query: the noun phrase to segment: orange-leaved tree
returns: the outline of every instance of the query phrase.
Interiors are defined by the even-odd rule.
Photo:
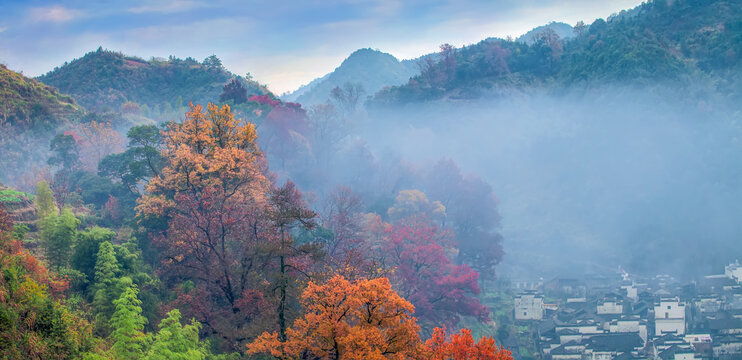
[[[366,359],[375,360],[420,358],[423,354],[423,350],[419,335],[419,328],[413,315],[414,307],[392,290],[388,279],[380,278],[369,280],[348,281],[340,275],[336,275],[324,284],[309,283],[302,296],[303,316],[297,319],[287,331],[287,340],[281,341],[278,333],[264,333],[256,340],[248,345],[248,355],[269,354],[280,359],[346,359],[357,360]]]
[[[501,347],[497,347],[494,339],[486,336],[475,342],[469,329],[463,329],[457,334],[452,334],[447,342],[445,328],[440,328],[436,327],[433,332],[432,337],[425,342],[425,358],[429,360],[513,360],[511,352]]]
[[[205,112],[201,106],[191,106],[182,123],[172,124],[165,133],[165,147],[161,154],[166,163],[159,175],[152,178],[146,186],[147,194],[142,197],[138,209],[142,223],[155,232],[154,242],[160,249],[164,264],[163,274],[173,285],[190,279],[194,286],[186,286],[171,305],[181,308],[187,315],[196,317],[206,328],[222,337],[226,342],[226,346],[234,348],[271,325],[256,320],[272,321],[275,317],[268,311],[269,305],[265,298],[269,286],[261,274],[267,263],[271,261],[262,251],[265,242],[276,237],[264,210],[269,204],[271,185],[266,176],[265,163],[258,149],[256,130],[252,123],[243,123],[233,116],[228,106],[219,107],[209,104]]]

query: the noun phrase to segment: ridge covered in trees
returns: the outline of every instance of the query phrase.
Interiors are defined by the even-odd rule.
[[[154,58],[147,60],[100,48],[65,64],[39,77],[39,81],[57,88],[73,97],[79,103],[89,110],[118,110],[124,103],[131,102],[141,105],[146,105],[153,110],[156,106],[162,111],[168,111],[164,107],[170,106],[177,108],[176,102],[180,101],[180,107],[189,102],[203,104],[217,101],[224,85],[235,77],[247,88],[250,94],[264,95],[268,93],[267,89],[254,81],[236,76],[224,68],[219,58],[213,55],[201,61],[189,57],[185,59],[171,57],[167,59]]]
[[[608,20],[598,19],[591,24],[580,22],[573,27],[574,36],[567,39],[560,37],[553,29],[546,27],[540,32],[532,35],[533,41],[529,43],[492,38],[458,49],[448,45],[442,46],[437,62],[430,58],[421,63],[422,71],[406,84],[385,89],[375,95],[370,104],[379,105],[441,99],[463,99],[477,97],[486,92],[505,93],[519,89],[542,86],[559,88],[578,84],[592,86],[604,84],[635,85],[647,85],[659,82],[675,82],[688,85],[703,79],[710,78],[717,82],[715,90],[736,97],[741,96],[739,70],[742,59],[742,6],[738,1],[720,0],[656,0],[644,3],[633,9],[612,15]]]
[[[49,129],[54,127],[61,123],[82,117],[83,110],[70,96],[63,94],[56,88],[48,86],[33,79],[28,78],[19,73],[10,70],[4,65],[0,64],[0,131],[7,131],[7,127],[12,126],[26,129],[30,128]]]

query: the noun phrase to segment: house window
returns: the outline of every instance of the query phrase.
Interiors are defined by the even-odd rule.
[[[666,312],[665,315],[665,319],[668,319],[669,317],[669,313]]]
[[[671,307],[669,304],[667,307],[668,310],[672,308]]]
[[[523,316],[527,316],[527,312],[525,312],[524,311]]]

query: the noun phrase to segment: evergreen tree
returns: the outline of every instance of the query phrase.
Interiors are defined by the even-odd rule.
[[[35,201],[38,211],[38,217],[41,219],[45,218],[50,215],[59,213],[54,201],[52,191],[47,181],[43,180],[37,184],[37,189],[36,194]]]
[[[95,278],[95,268],[97,259],[97,255],[100,249],[100,243],[112,241],[116,234],[109,229],[96,226],[85,230],[78,233],[77,240],[71,259],[71,266],[85,275],[88,282],[93,282]]]
[[[138,292],[135,284],[127,287],[118,299],[114,301],[115,311],[112,316],[109,323],[112,330],[111,337],[113,341],[112,351],[117,359],[124,360],[132,360],[141,359],[144,354],[144,348],[146,344],[146,339],[143,331],[146,320],[142,315],[141,302],[137,297]]]
[[[95,267],[95,283],[93,287],[93,304],[95,308],[98,327],[98,331],[105,334],[108,330],[106,326],[108,318],[114,312],[114,300],[118,299],[127,287],[132,284],[131,279],[127,277],[119,278],[120,274],[120,268],[115,256],[113,245],[107,241],[100,244]]]
[[[42,220],[41,231],[41,241],[45,251],[47,259],[50,265],[59,269],[68,265],[69,259],[76,236],[77,228],[81,223],[69,209],[64,209],[59,216],[53,214],[48,216]]]
[[[201,325],[193,319],[189,325],[181,326],[180,320],[181,315],[179,310],[175,309],[168,313],[166,318],[161,321],[159,325],[159,331],[147,355],[147,360],[168,360],[172,359],[181,360],[201,360],[206,358],[209,353],[206,343],[199,341],[198,335]]]

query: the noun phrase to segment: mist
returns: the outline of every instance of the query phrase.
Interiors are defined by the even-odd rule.
[[[507,277],[532,278],[615,272],[621,267],[630,272],[649,275],[666,273],[685,278],[694,278],[716,272],[739,252],[738,235],[742,229],[738,215],[742,209],[742,192],[738,186],[742,168],[736,159],[740,150],[739,113],[733,112],[727,100],[710,96],[688,95],[687,89],[674,86],[655,86],[646,88],[618,87],[564,91],[558,94],[539,90],[514,94],[492,94],[477,100],[452,100],[433,103],[421,103],[373,111],[359,132],[376,154],[394,154],[413,163],[431,163],[441,158],[452,158],[467,173],[479,174],[491,184],[498,199],[505,256],[497,271]]]

